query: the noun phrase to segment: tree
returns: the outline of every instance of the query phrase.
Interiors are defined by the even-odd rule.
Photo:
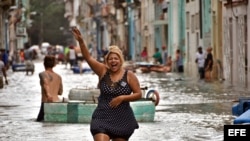
[[[30,0],[30,13],[32,12],[36,12],[36,14],[32,15],[29,17],[33,20],[32,25],[28,30],[28,32],[30,39],[31,44],[40,44],[42,40],[42,42],[49,42],[49,43],[54,45],[59,44],[64,46],[68,45],[67,40],[67,38],[72,38],[68,35],[70,34],[68,30],[66,29],[69,29],[68,22],[66,18],[64,18],[65,9],[64,8],[64,2],[61,0]]]

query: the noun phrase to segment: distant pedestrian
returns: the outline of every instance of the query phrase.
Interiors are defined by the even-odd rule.
[[[25,49],[24,52],[24,60],[32,60],[32,58],[31,51],[29,49]]]
[[[109,52],[108,51],[107,47],[103,47],[101,50],[101,54],[100,57],[101,55],[100,60],[102,62],[104,62],[105,55]]]
[[[69,55],[68,57],[69,49],[69,47],[65,47],[64,50],[64,59],[65,67],[66,69],[69,62],[69,57],[68,59]]]
[[[53,69],[56,64],[56,59],[55,57],[51,55],[47,55],[44,59],[44,63],[45,71],[39,73],[40,82],[41,90],[41,105],[39,113],[37,119],[37,121],[43,121],[44,119],[44,103],[47,102],[59,102],[59,99],[58,95],[62,95],[63,89],[62,79],[60,75],[53,71]]]
[[[163,63],[162,58],[162,56],[159,50],[159,48],[155,48],[155,53],[153,55],[153,59],[154,57],[155,64],[162,64]]]
[[[162,46],[162,59],[163,65],[167,65],[168,57],[168,52],[166,46]]]
[[[146,61],[147,63],[148,59],[148,54],[147,47],[145,46],[142,51],[141,54],[142,61]]]
[[[1,90],[4,86],[4,78],[5,80],[5,84],[8,85],[8,83],[6,71],[6,67],[3,61],[0,59],[0,70],[1,68],[0,75],[0,88]]]
[[[33,64],[32,60],[26,60],[25,63],[26,71],[26,75],[30,74],[29,73],[30,71],[33,76],[35,65],[34,67],[34,62]]]
[[[22,63],[26,60],[25,59],[24,49],[21,49],[19,53],[20,60]]]
[[[147,69],[149,69],[148,72],[150,71],[161,72],[165,72],[165,73],[173,71],[172,70],[172,59],[170,55],[167,60],[167,61],[166,65],[161,65],[153,66],[149,68],[148,67],[140,68],[145,71]]]
[[[70,65],[70,69],[71,68],[77,64],[76,59],[76,54],[75,47],[74,46],[70,46],[69,48],[68,57]]]
[[[198,51],[196,53],[196,57],[195,61],[198,67],[198,70],[200,79],[204,79],[205,77],[205,71],[204,67],[205,59],[206,58],[205,54],[202,49],[202,47],[198,47]]]
[[[10,69],[9,68],[9,59],[8,61],[9,55],[9,51],[7,51],[3,49],[2,51],[1,49],[1,58],[0,58],[4,63],[6,70]]]
[[[211,74],[213,67],[213,61],[212,48],[210,47],[208,48],[207,49],[207,55],[204,66],[205,68],[205,80],[207,81],[211,81]]]
[[[179,48],[178,50],[177,48],[175,56],[176,54],[175,58],[176,57],[175,63],[176,63],[177,72],[181,72],[180,73],[184,72],[183,59],[183,57]]]

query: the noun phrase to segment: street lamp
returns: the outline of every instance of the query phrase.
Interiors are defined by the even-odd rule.
[[[39,15],[40,17],[40,37],[39,44],[41,45],[43,41],[43,31],[44,33],[43,24],[43,13],[41,12],[37,13],[39,12],[34,11],[29,13],[31,14],[29,15],[34,15],[32,16]]]

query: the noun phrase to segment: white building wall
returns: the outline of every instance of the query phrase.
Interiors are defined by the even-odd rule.
[[[173,36],[172,34],[173,38],[173,46],[174,52],[178,47],[178,21],[179,23],[178,18],[178,2],[179,1],[175,0],[173,2],[173,13],[172,17],[173,21],[172,20],[173,24],[172,23],[173,27]],[[172,58],[175,59],[175,57]]]
[[[245,72],[245,56],[244,58],[245,50],[245,43],[247,42],[242,39],[245,35],[245,32],[242,32],[241,27],[242,29],[242,25],[241,20],[243,20],[245,15],[247,14],[247,10],[246,5],[241,4],[241,5],[234,6],[232,10],[230,6],[226,6],[225,19],[225,20],[232,19],[232,24],[230,27],[230,22],[228,28],[223,30],[231,30],[230,40],[231,52],[232,56],[231,57],[232,63],[230,63],[224,64],[224,69],[225,71],[228,67],[231,68],[231,79],[228,80],[232,82],[230,83],[244,88],[249,80],[243,78],[249,77]],[[226,76],[229,74],[226,74],[225,77],[230,77],[230,76]],[[229,58],[225,60],[228,62]],[[224,36],[228,36],[227,34],[225,35],[224,33]],[[225,49],[228,46],[224,46]],[[228,44],[226,43],[224,42],[224,44]],[[250,60],[250,58],[247,59]]]
[[[149,34],[145,32],[145,30],[146,26],[149,30],[148,19],[147,21],[148,17],[148,12],[147,10],[149,6],[148,1],[149,0],[143,0],[145,1],[141,1],[141,16],[140,20],[141,24],[141,48],[142,50],[146,45],[149,49],[148,41],[146,41],[146,39],[148,35]]]
[[[248,65],[247,66],[248,70],[248,74],[250,73],[250,60],[249,62],[250,56],[250,27],[248,26],[247,31],[247,46],[248,50],[247,51]],[[247,21],[247,25],[248,25],[250,25],[250,17],[249,19],[250,15],[250,5],[248,2],[247,9],[247,18],[248,16]],[[247,77],[248,83],[247,81],[248,85],[247,83],[248,86],[248,89],[250,89],[250,75],[249,75]]]
[[[173,6],[172,9],[173,9],[172,14],[172,20],[174,20],[169,22],[172,22],[172,27],[169,28],[173,28],[173,32],[171,36],[173,37],[172,39],[173,44],[172,48],[174,52],[173,51],[172,59],[173,61],[176,60],[175,53],[177,49],[178,47],[179,49],[178,42],[179,38],[178,35],[179,31],[177,30],[179,29],[178,24],[179,26],[178,10],[179,6],[178,8],[178,0],[173,0],[172,3],[173,1],[172,6]],[[174,68],[172,69],[175,69],[175,64],[173,64]]]
[[[4,35],[5,35],[4,28],[5,25],[4,24],[5,22],[3,17],[4,17],[3,11],[1,7],[0,9],[0,49],[1,49],[5,48],[4,43],[5,38]]]
[[[70,27],[75,26],[79,27],[78,23],[77,22],[76,18],[78,15],[79,5],[80,7],[79,3],[80,5],[79,0],[74,0],[73,5],[73,16],[71,21],[70,22]]]
[[[154,4],[152,0],[144,0],[142,1],[141,2],[141,32],[142,36],[141,40],[142,42],[141,46],[142,45],[141,49],[145,46],[149,47],[148,48],[148,57],[153,56],[155,49],[154,51],[155,46],[154,44],[155,40],[154,29],[154,25],[152,23],[154,22],[155,18],[155,13]],[[146,26],[148,28],[148,32],[146,33],[144,29],[145,29]],[[148,61],[153,61],[152,58],[148,58],[151,59]]]
[[[148,0],[149,9],[146,9],[148,13],[149,30],[149,34],[148,38],[149,46],[150,47],[148,51],[149,52],[149,56],[153,56],[153,54],[155,50],[155,38],[154,29],[154,25],[152,24],[155,20],[155,6],[152,0]]]
[[[125,40],[126,42],[125,33],[125,27],[124,23],[125,24],[123,20],[124,18],[124,14],[126,13],[123,13],[122,9],[117,9],[116,12],[116,18],[118,23],[117,30],[118,34],[117,34],[119,37],[119,44],[120,42],[119,46],[123,49],[126,47],[126,43]]]
[[[199,16],[199,0],[195,0],[193,1],[189,1],[186,5],[186,24],[189,24],[188,28],[186,28],[186,37],[187,57],[186,71],[190,76],[196,77],[200,76],[198,74],[197,64],[195,62],[195,55],[197,51],[197,47],[200,46],[202,46],[203,47],[203,51],[205,52],[205,48],[203,46],[200,37],[200,30],[199,25],[200,27]],[[189,12],[189,16],[187,13],[187,12]],[[187,17],[188,16],[190,17]],[[190,23],[187,23],[188,22]]]
[[[233,47],[233,51],[232,49],[233,53],[233,66],[231,67],[236,68],[237,68],[237,61],[238,63],[237,52],[239,51],[235,50],[237,46],[237,41],[236,43],[237,35],[237,25],[236,27],[237,23],[236,18],[232,17],[233,18],[232,25],[232,33],[233,31],[232,37],[233,43],[232,41],[233,45],[232,43]],[[232,70],[233,75],[232,79],[233,81],[233,85],[236,81],[237,83],[237,77],[239,76],[236,76],[237,72],[237,70],[235,69]]]

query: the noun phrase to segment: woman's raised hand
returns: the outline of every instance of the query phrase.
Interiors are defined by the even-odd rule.
[[[82,39],[81,33],[77,27],[72,27],[72,32],[76,40],[81,41],[79,40],[83,40]]]

